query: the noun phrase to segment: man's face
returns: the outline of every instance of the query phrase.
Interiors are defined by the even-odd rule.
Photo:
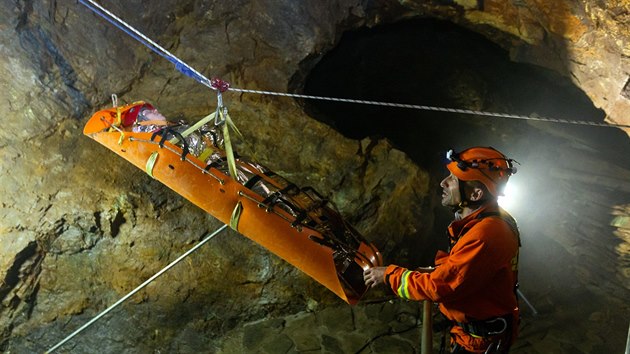
[[[440,184],[442,188],[442,198],[441,202],[443,206],[452,207],[458,206],[461,202],[461,196],[459,186],[459,181],[455,175],[451,174],[443,179]]]
[[[166,121],[166,118],[156,109],[146,109],[146,108],[142,110],[140,114],[144,117],[146,121]]]

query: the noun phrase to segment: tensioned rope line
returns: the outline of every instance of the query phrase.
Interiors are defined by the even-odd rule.
[[[502,113],[463,109],[440,107],[423,105],[396,103],[377,101],[350,99],[331,97],[286,93],[235,88],[230,87],[228,90],[246,93],[251,93],[267,95],[284,96],[288,97],[348,103],[352,103],[400,108],[405,108],[421,110],[444,112],[495,117],[503,118],[529,120],[538,121],[584,125],[592,126],[613,127],[630,128],[630,125],[611,123],[607,123],[551,118],[536,116],[530,116]]]
[[[229,87],[228,83],[218,80],[219,84],[209,79],[152,40],[100,5],[93,0],[77,0],[82,4],[156,53],[174,64],[177,70],[204,85],[214,90],[225,91],[277,96],[338,102],[370,105],[451,113],[513,119],[591,126],[621,128],[630,128],[630,124],[595,122],[522,115],[464,109],[442,107],[413,104],[396,103],[377,101],[309,95],[258,90]]]
[[[106,309],[62,340],[45,352],[46,353],[51,353],[75,336],[87,328],[99,319],[119,305],[139,291],[188,256],[194,252],[227,227],[229,225],[225,224],[207,236],[200,242],[155,274],[115,303]]]

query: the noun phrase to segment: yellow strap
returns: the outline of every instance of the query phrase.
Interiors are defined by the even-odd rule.
[[[216,113],[215,111],[207,116],[201,119],[196,123],[187,129],[181,134],[183,137],[187,137],[189,135],[194,131],[198,130],[199,129],[205,124],[215,119]]]
[[[122,143],[124,139],[125,135],[123,131],[122,130],[118,131],[120,132],[120,136],[118,141],[118,145],[122,145]]]
[[[223,124],[223,131],[224,143],[230,176],[237,181],[236,163],[235,162],[234,152],[232,147],[231,140],[229,133],[229,124]],[[229,115],[225,111],[225,117],[223,110],[219,110],[221,118],[225,119],[229,119]]]
[[[120,126],[122,123],[121,108],[117,106],[116,107],[116,113],[117,117],[116,122],[116,126]]]
[[[153,169],[157,160],[158,156],[158,151],[154,151],[156,152],[153,152],[147,161],[146,166],[146,173],[153,178],[155,178],[153,175]]]
[[[114,125],[108,121],[103,117],[102,116],[102,120],[108,124],[110,125],[109,131],[117,131],[121,134],[120,135],[118,142],[119,145],[122,145],[123,140],[125,136],[125,135],[122,129],[121,129],[115,125]]]
[[[118,141],[118,145],[122,145],[125,136],[124,132],[120,129],[119,128],[122,124],[122,114],[121,107],[118,106],[118,99],[116,95],[112,93],[112,98],[113,104],[116,109],[116,123],[111,127],[114,128],[120,132],[120,136]]]
[[[243,138],[243,137],[241,133],[233,122],[226,110],[226,112],[225,119],[228,124],[237,134],[242,140]]]
[[[235,125],[227,112],[226,108],[222,106],[222,99],[219,92],[219,106],[216,111],[203,118],[193,125],[184,131],[181,135],[185,138],[193,132],[197,130],[203,125],[215,119],[215,124],[219,124],[223,123],[223,129],[224,147],[228,164],[228,168],[230,176],[235,179],[237,178],[236,164],[230,136],[229,129],[232,128],[240,138],[242,138],[242,134]],[[213,151],[209,149],[205,149],[199,157],[200,161],[205,161]],[[168,141],[173,144],[177,144],[180,140],[176,137],[175,137]]]
[[[236,205],[233,211],[230,219],[230,223],[229,225],[233,230],[238,231],[238,225],[243,208],[241,201],[239,201]]]
[[[211,148],[205,148],[198,158],[205,163],[210,156],[215,150]]]
[[[209,115],[201,119],[193,125],[191,126],[182,133],[180,134],[185,138],[193,132],[197,130],[202,126],[206,124],[214,119],[216,115],[216,112],[214,112]],[[168,141],[172,144],[177,144],[180,140],[176,137],[175,137]]]

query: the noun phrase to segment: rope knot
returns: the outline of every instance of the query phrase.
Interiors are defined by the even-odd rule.
[[[210,82],[211,86],[215,89],[222,93],[228,90],[230,86],[230,84],[226,81],[222,80],[218,78],[212,78]]]

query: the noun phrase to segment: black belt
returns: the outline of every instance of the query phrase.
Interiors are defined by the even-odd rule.
[[[464,323],[457,322],[456,324],[461,327],[462,327],[465,332],[474,336],[483,337],[489,337],[499,335],[504,333],[512,327],[512,315],[503,316],[480,321],[472,321]]]

